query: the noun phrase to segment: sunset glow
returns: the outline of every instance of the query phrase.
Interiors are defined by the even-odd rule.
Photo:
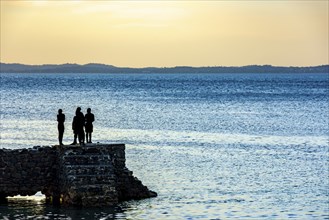
[[[289,66],[306,66],[328,64],[329,60],[328,49],[328,1],[27,1],[1,1],[1,62],[32,64],[88,63],[92,62],[134,67],[157,66],[157,67],[186,65],[193,66],[236,66],[254,64],[265,64]]]

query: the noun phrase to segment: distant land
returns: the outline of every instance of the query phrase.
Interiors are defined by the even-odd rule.
[[[83,65],[75,64],[65,64],[53,65],[49,64],[39,65],[29,65],[14,63],[0,63],[0,73],[329,73],[329,65],[325,65],[305,67],[299,67],[291,66],[287,67],[283,66],[261,65],[252,65],[236,67],[224,66],[196,67],[185,66],[167,67],[152,67],[138,68],[122,67],[118,67],[111,65],[99,64],[95,63],[91,63]]]

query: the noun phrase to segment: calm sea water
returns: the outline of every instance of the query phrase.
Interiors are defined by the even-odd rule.
[[[145,200],[124,202],[115,207],[98,209],[57,208],[46,205],[41,193],[29,198],[11,198],[8,205],[0,205],[0,218],[9,219],[215,219],[329,219],[329,74],[263,74],[1,74],[0,101],[1,131],[0,148],[14,149],[31,147],[35,145],[57,145],[57,109],[62,108],[66,117],[64,143],[69,145],[73,139],[71,124],[76,107],[80,105],[84,113],[89,106],[95,115],[93,142],[107,143],[126,143],[127,166],[147,186],[158,193],[159,197]]]

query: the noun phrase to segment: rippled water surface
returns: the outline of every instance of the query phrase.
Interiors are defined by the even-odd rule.
[[[72,142],[71,120],[77,106],[81,106],[84,112],[91,107],[96,119],[94,126],[94,142],[115,143],[126,143],[127,166],[146,186],[159,193],[157,198],[122,203],[115,207],[98,209],[57,208],[46,205],[41,195],[25,198],[10,198],[8,205],[0,205],[0,218],[19,219],[37,218],[42,219],[329,219],[329,148],[328,144],[329,126],[329,74],[43,74],[1,74],[1,133],[0,148],[25,148],[37,145],[50,145],[57,144],[57,109],[62,108],[66,117],[64,143],[68,144]]]

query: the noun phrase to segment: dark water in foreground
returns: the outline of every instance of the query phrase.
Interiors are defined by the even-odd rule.
[[[0,205],[0,218],[9,219],[329,219],[329,137],[329,74],[323,74],[132,74],[1,74],[1,106],[0,110],[1,124],[0,148],[25,148],[37,145],[50,145],[57,144],[56,115],[59,108],[63,109],[67,119],[64,143],[68,144],[72,142],[71,123],[76,106],[81,106],[84,112],[90,106],[96,117],[94,125],[94,142],[115,143],[126,143],[127,167],[146,185],[160,195],[156,198],[122,203],[115,207],[98,209],[57,208],[46,205],[41,195],[27,198],[11,198],[8,205]]]

